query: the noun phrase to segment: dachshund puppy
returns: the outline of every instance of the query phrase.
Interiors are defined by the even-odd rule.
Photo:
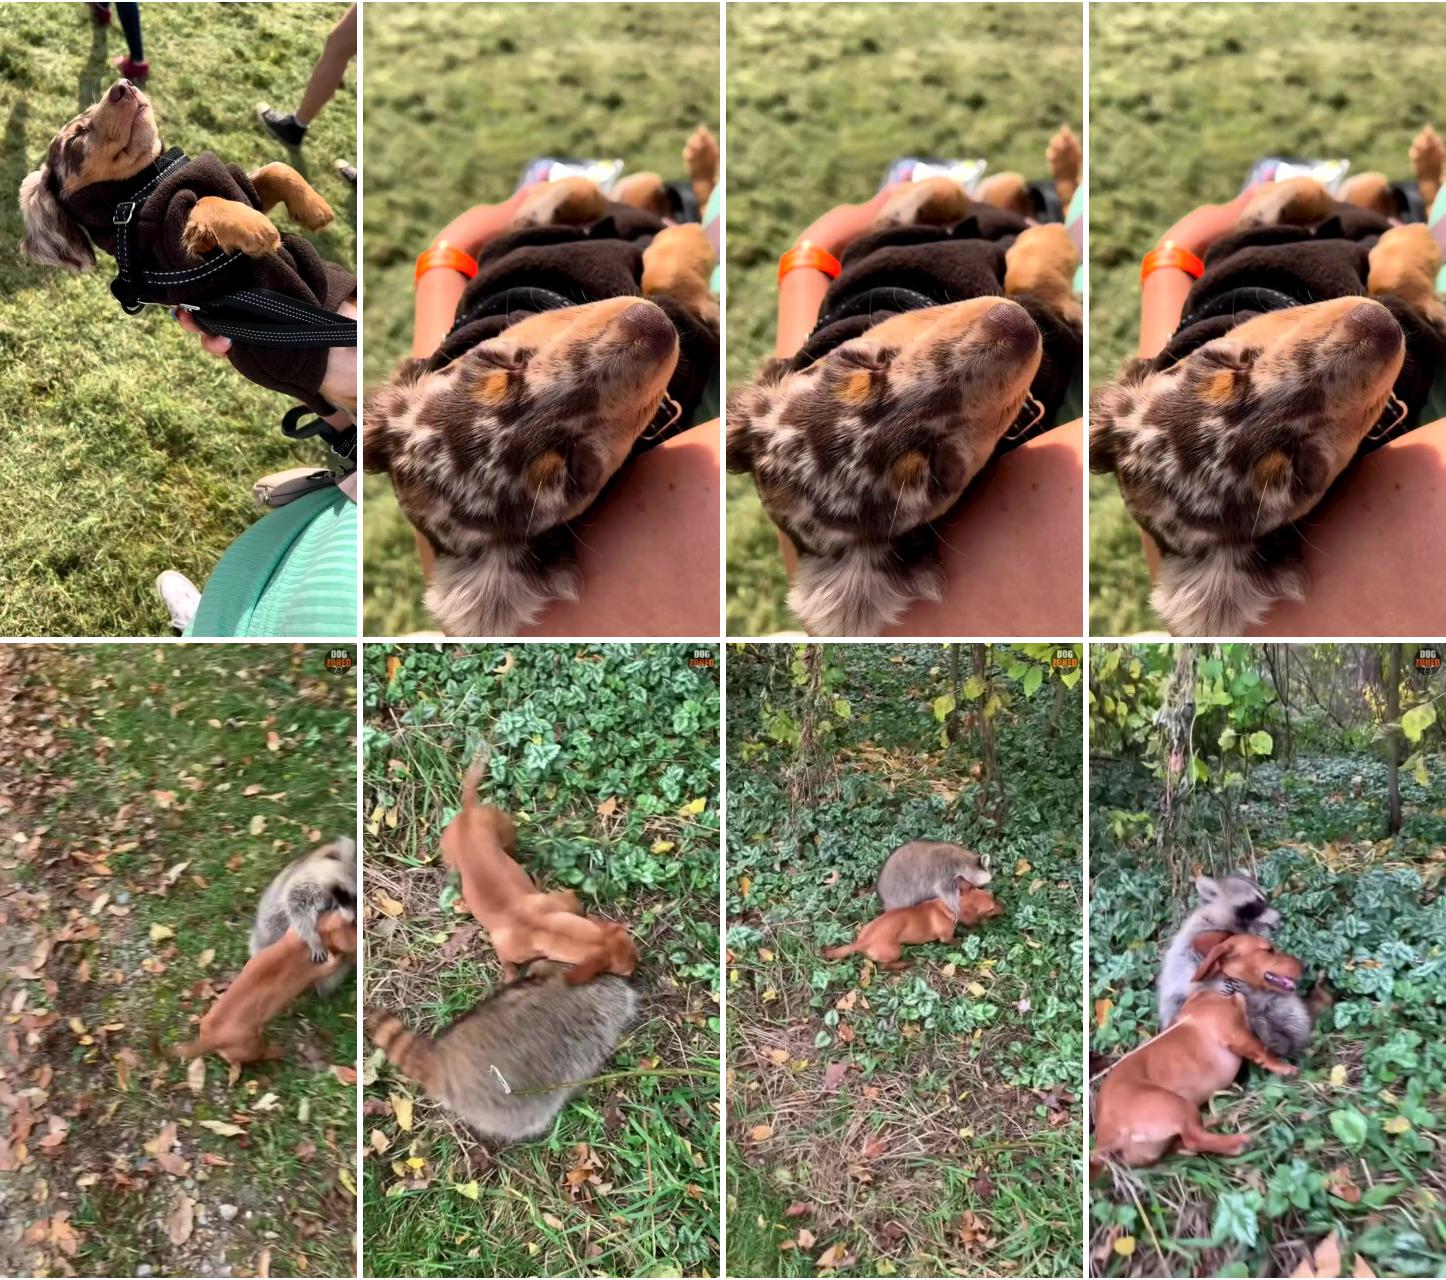
[[[756,378],[729,396],[727,468],[752,473],[763,507],[799,552],[788,604],[812,635],[877,635],[917,600],[942,600],[945,585],[936,528],[1019,423],[1030,429],[1051,421],[1081,366],[1082,311],[1071,282],[1079,257],[1063,225],[1032,225],[1012,208],[1026,197],[1018,175],[1001,175],[985,193],[1000,205],[972,201],[956,184],[942,178],[902,185],[883,207],[872,229],[852,243],[823,302],[817,328],[795,357],[766,361]],[[1058,192],[1072,194],[1078,178],[1079,146],[1064,129],[1051,150]]]
[[[1090,405],[1090,467],[1115,475],[1128,510],[1162,553],[1151,603],[1174,635],[1237,636],[1263,620],[1278,600],[1303,600],[1307,586],[1298,526],[1362,450],[1411,428],[1446,357],[1446,309],[1434,289],[1442,254],[1424,224],[1395,225],[1375,210],[1375,188],[1363,174],[1346,192],[1362,204],[1335,202],[1315,179],[1292,179],[1262,188],[1243,212],[1236,229],[1211,246],[1174,338],[1156,358],[1130,360],[1117,380],[1093,393]],[[1412,150],[1421,190],[1440,181],[1442,158],[1440,141],[1427,129]]]
[[[1276,952],[1269,939],[1249,934],[1208,933],[1194,939],[1194,948],[1206,957],[1194,974],[1199,987],[1170,1027],[1114,1064],[1102,1085],[1096,1106],[1096,1144],[1090,1168],[1097,1172],[1110,1155],[1132,1166],[1154,1164],[1177,1143],[1186,1151],[1236,1155],[1250,1144],[1249,1134],[1221,1135],[1206,1130],[1200,1120],[1200,1109],[1212,1095],[1232,1084],[1244,1058],[1280,1076],[1294,1076],[1298,1068],[1272,1055],[1250,1029],[1245,1016],[1245,991],[1293,992],[1303,971],[1298,959]],[[1218,977],[1231,983],[1235,993],[1228,995],[1202,985]]]
[[[822,954],[831,960],[858,953],[866,955],[881,968],[897,971],[908,967],[908,962],[902,959],[902,947],[934,941],[944,942],[952,939],[957,923],[972,926],[1003,914],[1003,907],[988,891],[974,887],[962,876],[955,881],[953,892],[910,906],[888,910],[864,925],[853,943],[824,950]]]
[[[284,1050],[266,1043],[263,1035],[266,1025],[308,989],[319,988],[330,976],[350,966],[356,950],[355,918],[334,910],[318,920],[317,930],[332,955],[323,965],[312,963],[309,943],[290,930],[284,937],[252,955],[239,974],[201,1019],[198,1039],[173,1048],[174,1057],[191,1058],[214,1051],[233,1065],[280,1058]]]
[[[334,220],[331,208],[293,167],[271,163],[248,175],[207,152],[159,171],[167,162],[150,99],[130,82],[121,79],[97,103],[67,123],[50,143],[42,166],[25,177],[20,188],[20,206],[25,228],[20,250],[31,262],[81,272],[96,265],[96,247],[114,255],[119,251],[115,213],[120,201],[137,199],[134,267],[166,282],[146,291],[167,304],[201,303],[240,288],[265,288],[331,311],[356,297],[355,276],[321,259],[307,240],[280,232],[266,212],[279,203],[300,226],[317,231]],[[321,413],[333,410],[317,393],[325,371],[327,351],[268,350],[237,340],[230,361],[251,381],[302,398]],[[240,253],[248,265],[233,264],[194,283],[184,277],[215,251]],[[140,192],[131,188],[153,166],[158,179]]]
[[[436,551],[436,568],[426,594],[426,605],[448,635],[508,636],[537,619],[552,600],[576,600],[581,587],[570,523],[590,508],[631,455],[691,417],[717,373],[719,312],[708,286],[715,255],[701,225],[666,225],[652,212],[608,200],[594,183],[578,178],[549,183],[526,200],[511,228],[487,246],[459,304],[454,329],[433,357],[406,361],[391,382],[366,398],[363,463],[368,471],[389,473],[400,507]]]

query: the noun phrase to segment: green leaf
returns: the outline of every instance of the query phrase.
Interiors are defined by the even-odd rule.
[[[1032,664],[1025,673],[1022,682],[1023,691],[1027,697],[1033,697],[1040,687],[1043,681],[1044,672],[1042,667]]]
[[[1267,756],[1273,752],[1273,738],[1267,731],[1257,730],[1248,736],[1247,745],[1251,754]]]
[[[841,698],[834,700],[833,705],[834,714],[840,719],[846,721],[852,719],[851,704],[846,700]]]
[[[1401,716],[1401,729],[1410,743],[1418,743],[1426,729],[1436,722],[1435,706],[1428,702],[1412,708]]]
[[[944,694],[933,700],[933,710],[937,721],[943,723],[956,708],[956,700],[952,694]]]
[[[1232,1241],[1248,1248],[1254,1247],[1257,1242],[1259,1230],[1257,1213],[1261,1198],[1259,1191],[1225,1192],[1218,1197],[1212,1228],[1211,1238],[1214,1242],[1221,1243]]]
[[[1227,753],[1233,749],[1237,741],[1238,736],[1234,728],[1227,726],[1220,734],[1218,741],[1222,753]]]
[[[1368,1123],[1364,1115],[1353,1107],[1330,1112],[1329,1122],[1333,1131],[1339,1140],[1347,1146],[1356,1149],[1364,1144],[1368,1131]]]
[[[1405,768],[1410,771],[1416,782],[1423,787],[1430,787],[1430,778],[1425,765],[1425,752],[1419,751],[1410,756],[1404,764]]]
[[[1209,769],[1198,755],[1191,758],[1191,779],[1197,783],[1206,783],[1209,779]]]
[[[982,696],[986,683],[982,676],[976,674],[970,676],[964,683],[962,691],[966,699],[976,700]]]

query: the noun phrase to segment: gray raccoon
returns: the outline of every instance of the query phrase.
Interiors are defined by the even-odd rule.
[[[638,994],[628,980],[608,975],[577,986],[554,980],[527,979],[504,986],[435,1038],[409,1032],[394,1014],[377,1011],[367,1015],[369,1037],[403,1074],[485,1137],[511,1142],[545,1135],[564,1106],[609,1059],[638,1009]]]
[[[252,955],[282,938],[289,928],[308,944],[312,963],[324,964],[329,954],[317,931],[317,920],[328,911],[338,910],[355,920],[357,887],[356,846],[351,838],[341,837],[290,863],[275,876],[262,895],[248,945]],[[340,970],[318,989],[327,994],[345,980],[349,967]]]
[[[952,889],[957,878],[962,877],[976,887],[982,888],[992,881],[992,872],[984,867],[978,855],[957,844],[939,841],[915,840],[899,846],[887,858],[878,876],[877,889],[885,910],[914,905],[944,895]]]
[[[1301,998],[1292,994],[1248,990],[1246,994],[1246,1017],[1250,1028],[1270,1052],[1280,1057],[1298,1058],[1309,1043],[1313,1027],[1312,1012]]]
[[[1195,885],[1200,901],[1173,936],[1164,956],[1157,982],[1159,1025],[1162,1030],[1171,1024],[1194,986],[1194,975],[1203,958],[1193,950],[1193,939],[1200,933],[1214,931],[1255,934],[1268,937],[1281,923],[1280,913],[1271,907],[1253,877],[1240,871],[1221,878],[1197,877]],[[1215,989],[1223,989],[1219,980],[1202,985]]]

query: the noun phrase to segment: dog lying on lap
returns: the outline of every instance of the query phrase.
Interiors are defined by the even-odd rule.
[[[1014,175],[996,175],[977,202],[945,178],[904,185],[885,205],[871,230],[850,245],[823,303],[818,328],[795,357],[766,361],[755,380],[731,394],[727,409],[729,470],[752,473],[765,510],[800,553],[788,604],[812,634],[869,635],[895,623],[914,600],[941,600],[945,584],[934,524],[955,505],[1031,402],[1035,421],[1051,421],[1080,367],[1083,313],[1071,285],[1079,254],[1059,224],[1028,225],[1025,184]],[[1066,129],[1051,144],[1050,158],[1061,200],[1067,204],[1078,179],[1079,146]]]
[[[1128,361],[1117,380],[1093,393],[1090,405],[1090,467],[1115,474],[1128,511],[1157,544],[1162,557],[1151,602],[1174,634],[1235,635],[1262,621],[1276,601],[1304,599],[1307,583],[1297,522],[1310,513],[1365,446],[1415,425],[1435,376],[1446,366],[1446,309],[1434,289],[1442,253],[1422,224],[1392,225],[1382,209],[1380,174],[1353,179],[1339,203],[1314,179],[1300,178],[1265,186],[1248,204],[1234,232],[1216,241],[1186,302],[1180,328],[1159,356]],[[1441,184],[1442,144],[1428,128],[1418,138],[1411,154],[1422,196],[1429,202]]]
[[[697,223],[666,225],[649,209],[609,202],[597,185],[582,178],[550,183],[525,203],[510,231],[488,245],[458,307],[456,327],[432,357],[405,361],[391,382],[367,396],[363,463],[368,471],[389,473],[402,511],[436,550],[436,570],[425,600],[445,632],[452,635],[508,635],[536,620],[552,600],[576,600],[581,586],[569,522],[593,505],[648,431],[691,419],[717,373],[720,312],[707,284],[715,259],[710,241]]]

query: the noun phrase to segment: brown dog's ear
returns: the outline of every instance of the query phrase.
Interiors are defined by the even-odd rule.
[[[1205,957],[1192,978],[1193,982],[1200,982],[1219,970],[1226,953],[1229,949],[1235,935],[1221,932],[1210,932],[1196,935],[1192,940],[1192,949]]]
[[[21,184],[19,201],[25,229],[20,245],[23,257],[38,265],[61,267],[78,272],[94,267],[95,261],[94,250],[84,229],[64,211],[53,188],[49,169],[44,167],[27,175]]]
[[[771,398],[765,390],[780,383],[790,367],[790,361],[779,358],[771,358],[764,363],[753,381],[729,395],[726,406],[727,442],[726,459],[728,471],[736,473],[749,473],[755,464],[759,438],[753,427],[755,419],[766,411]]]
[[[396,434],[391,430],[392,418],[405,412],[412,399],[402,392],[418,380],[429,364],[425,359],[409,358],[401,362],[390,382],[365,395],[362,414],[363,428],[362,468],[369,473],[379,474],[389,472],[392,462],[392,447]]]

